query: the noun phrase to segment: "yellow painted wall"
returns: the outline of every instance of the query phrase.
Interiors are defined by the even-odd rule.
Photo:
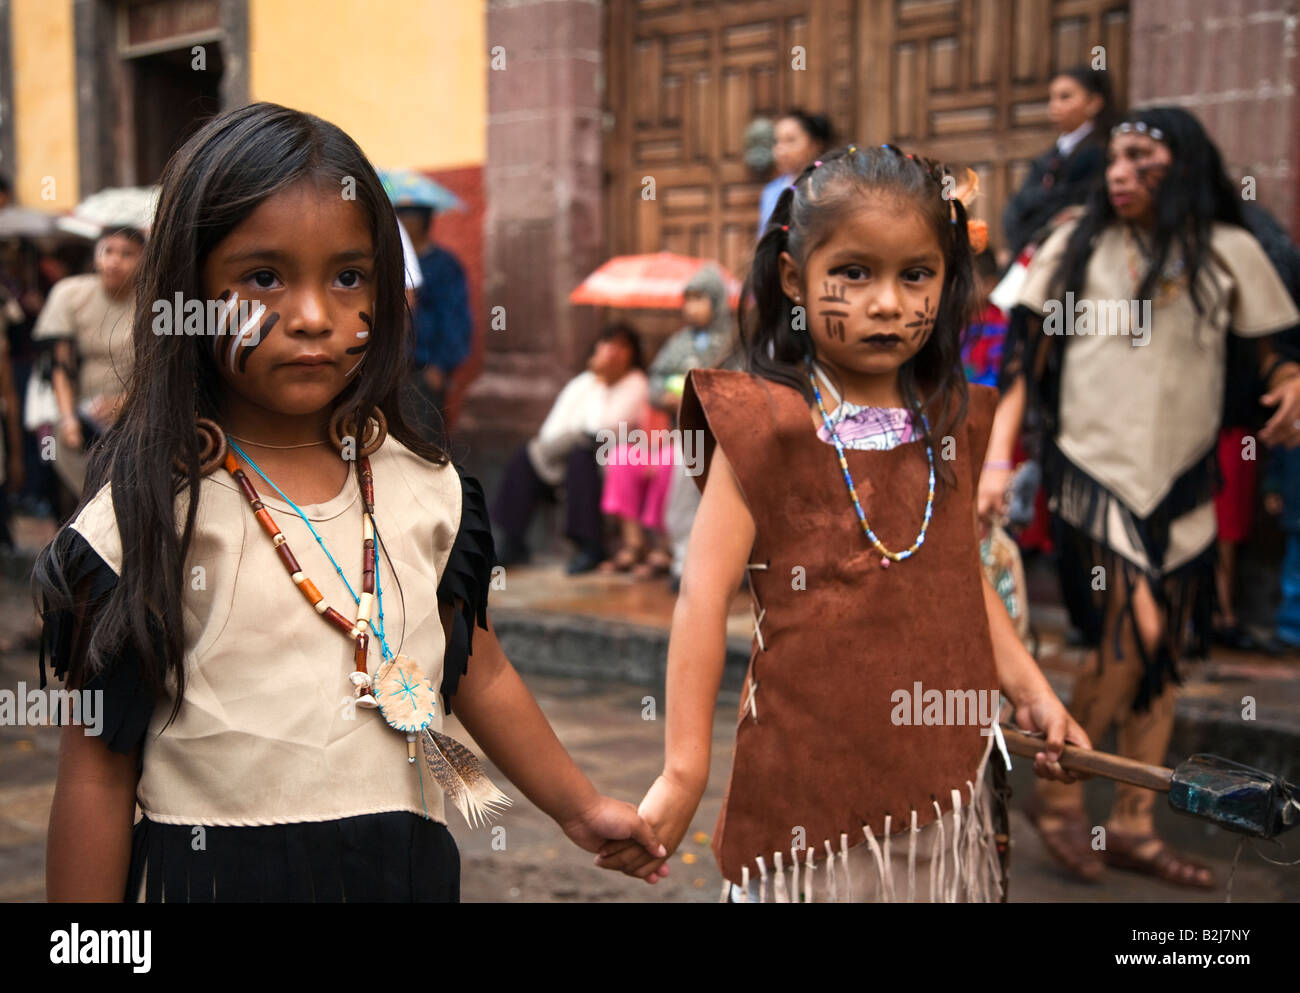
[[[483,164],[486,152],[487,81],[486,0],[250,0],[250,99],[272,101],[319,115],[346,130],[378,167],[434,169]]]
[[[71,209],[79,201],[73,16],[71,0],[16,0],[11,5],[12,69],[16,164],[14,180],[18,203],[48,209]],[[46,177],[52,178],[53,200],[41,195],[52,191]]]

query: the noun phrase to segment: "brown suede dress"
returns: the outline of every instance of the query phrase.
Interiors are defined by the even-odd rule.
[[[991,387],[971,386],[967,418],[955,428],[950,444],[936,438],[936,468],[945,451],[954,457],[956,489],[939,484],[927,541],[913,557],[885,568],[860,528],[833,447],[817,438],[808,404],[795,389],[744,373],[695,369],[688,376],[681,411],[681,428],[704,431],[705,473],[695,478],[702,490],[715,445],[722,445],[757,528],[749,575],[759,623],[742,698],[731,777],[712,845],[725,879],[737,882],[804,840],[819,857],[827,840],[836,851],[867,842],[866,826],[875,836],[908,828],[913,810],[921,827],[954,808],[954,789],[966,804],[976,792],[988,741],[973,711],[959,724],[899,724],[898,691],[988,691],[996,696],[998,685],[985,608],[974,516],[974,495],[998,396]],[[925,442],[919,439],[886,451],[846,450],[846,456],[867,520],[886,547],[901,551],[914,541],[923,518],[928,478]]]

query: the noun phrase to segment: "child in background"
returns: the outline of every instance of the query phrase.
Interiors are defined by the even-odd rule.
[[[629,426],[629,432],[639,430],[645,433],[641,441],[619,445],[606,465],[601,507],[602,512],[618,519],[622,535],[622,546],[614,557],[602,563],[599,569],[606,573],[631,571],[637,579],[651,578],[667,570],[671,562],[671,555],[665,548],[667,541],[664,531],[664,510],[668,492],[674,476],[675,450],[669,431],[671,422],[665,411],[646,405],[637,423]]]
[[[334,124],[275,104],[256,103],[212,119],[191,137],[164,169],[157,218],[144,258],[136,311],[135,362],[121,410],[91,462],[84,502],[38,560],[34,580],[44,605],[46,651],[70,689],[104,690],[102,735],[64,728],[48,837],[47,893],[53,901],[455,901],[459,894],[459,855],[446,823],[446,800],[474,823],[509,801],[493,787],[471,752],[441,732],[448,703],[496,766],[579,845],[593,852],[607,839],[633,837],[662,852],[630,805],[600,796],[568,756],[499,646],[485,606],[494,552],[481,488],[405,422],[397,401],[410,340],[403,313],[403,265],[397,224],[377,175],[356,144]],[[181,297],[214,315],[205,335],[160,333],[156,305]]]
[[[686,325],[663,344],[649,369],[651,404],[670,418],[675,428],[686,374],[692,369],[717,367],[727,357],[734,345],[731,316],[726,285],[721,273],[713,266],[700,269],[687,283],[683,291],[682,317]],[[676,456],[665,511],[665,529],[672,548],[670,556],[655,556],[652,561],[656,569],[668,566],[674,587],[679,582],[685,558],[687,542],[699,503],[699,493],[679,452]]]

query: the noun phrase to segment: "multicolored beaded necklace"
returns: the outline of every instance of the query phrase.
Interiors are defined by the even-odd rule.
[[[869,525],[856,492],[856,487],[848,466],[844,448],[831,422],[824,404],[813,365],[810,360],[808,373],[823,421],[837,452],[842,473],[862,530],[873,547],[882,554],[881,567],[888,568],[891,562],[899,562],[912,556],[923,545],[932,515],[935,492],[935,472],[933,450],[929,440],[929,423],[924,412],[920,412],[926,435],[926,449],[929,466],[929,478],[928,493],[922,526],[916,539],[906,550],[899,552],[890,551],[879,539]]]
[[[373,477],[368,458],[363,456],[358,461],[363,507],[363,569],[360,596],[353,591],[342,571],[305,515],[233,440],[227,440],[231,450],[227,453],[225,465],[250,503],[256,517],[270,537],[293,582],[317,612],[355,642],[354,663],[355,669],[350,679],[358,691],[357,706],[375,710],[378,704],[371,692],[367,661],[370,632],[374,632],[379,640],[383,657],[389,659],[393,657],[383,637],[382,604],[380,599],[380,622],[377,629],[371,624],[370,614],[377,592],[376,546],[373,516]],[[356,620],[352,621],[326,603],[323,595],[302,569],[289,547],[285,537],[264,505],[251,482],[235,460],[235,452],[284,498],[313,533],[357,603]]]
[[[382,589],[378,581],[373,476],[368,457],[362,455],[356,460],[362,498],[363,569],[360,595],[356,594],[313,526],[302,512],[228,436],[224,466],[235,479],[290,574],[291,579],[318,614],[355,642],[354,670],[350,675],[359,708],[378,709],[388,726],[406,735],[408,763],[416,763],[418,743],[422,746],[426,768],[445,794],[472,826],[489,819],[512,801],[490,781],[472,751],[433,727],[438,703],[435,689],[418,665],[405,655],[393,655],[385,641],[383,627]],[[286,539],[233,455],[237,452],[295,511],[316,537],[358,605],[355,622],[325,603],[324,597],[307,576],[289,548]],[[370,632],[378,638],[383,657],[373,677],[366,667]],[[380,622],[376,628],[370,621],[371,606],[378,601]],[[420,788],[423,803],[424,783],[421,775]]]

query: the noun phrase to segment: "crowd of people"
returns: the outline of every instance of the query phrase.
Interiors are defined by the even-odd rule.
[[[683,287],[682,325],[646,363],[640,335],[624,322],[607,327],[538,430],[511,458],[494,500],[449,460],[434,410],[464,349],[442,336],[469,325],[456,292],[423,300],[398,262],[403,229],[417,251],[424,286],[454,283],[460,267],[430,244],[428,214],[394,210],[360,148],[334,124],[281,106],[256,103],[209,120],[178,151],[163,175],[159,214],[149,232],[111,230],[96,248],[96,272],[53,285],[32,336],[50,342],[56,439],[87,458],[58,468],[76,502],[34,571],[44,616],[43,654],[70,686],[106,690],[106,732],[97,740],[66,729],[48,837],[51,898],[456,900],[461,867],[446,821],[448,800],[472,824],[508,803],[470,752],[443,732],[450,706],[499,771],[603,867],[654,883],[665,876],[706,789],[731,598],[746,580],[754,603],[754,650],[743,688],[730,783],[713,843],[728,900],[994,900],[1007,891],[995,791],[1000,736],[905,703],[913,687],[966,687],[1044,738],[1031,817],[1053,856],[1078,878],[1097,880],[1108,865],[1196,888],[1214,885],[1212,872],[1155,834],[1152,793],[1117,788],[1102,850],[1091,845],[1078,781],[1060,762],[1065,743],[1088,749],[1115,726],[1122,754],[1162,765],[1169,745],[1181,662],[1218,638],[1243,643],[1232,605],[1232,549],[1248,532],[1256,452],[1270,463],[1263,483],[1289,534],[1276,642],[1300,644],[1300,356],[1294,249],[1262,211],[1246,211],[1216,147],[1190,112],[1165,106],[1120,112],[1100,73],[1077,69],[1052,81],[1049,111],[1060,135],[1006,208],[1004,259],[989,254],[967,209],[974,176],[891,145],[838,145],[826,119],[796,109],[780,119],[752,264],[734,318],[722,273],[705,266]],[[638,807],[600,795],[565,752],[500,647],[486,610],[493,564],[526,562],[536,508],[563,496],[570,574],[600,570],[666,578],[679,590],[669,639],[664,767]],[[990,565],[989,547],[1012,521],[1026,546],[1052,550],[1077,644],[1089,650],[1066,707],[1025,645],[1023,592]],[[231,306],[239,294],[264,300],[257,340],[135,335],[127,349],[112,330],[174,294]],[[705,438],[697,465],[676,445],[646,459],[626,429]],[[1060,331],[1060,304],[1079,303],[1078,329]],[[328,195],[340,176],[356,177],[355,201]],[[203,853],[188,844],[194,824],[210,831]]]

